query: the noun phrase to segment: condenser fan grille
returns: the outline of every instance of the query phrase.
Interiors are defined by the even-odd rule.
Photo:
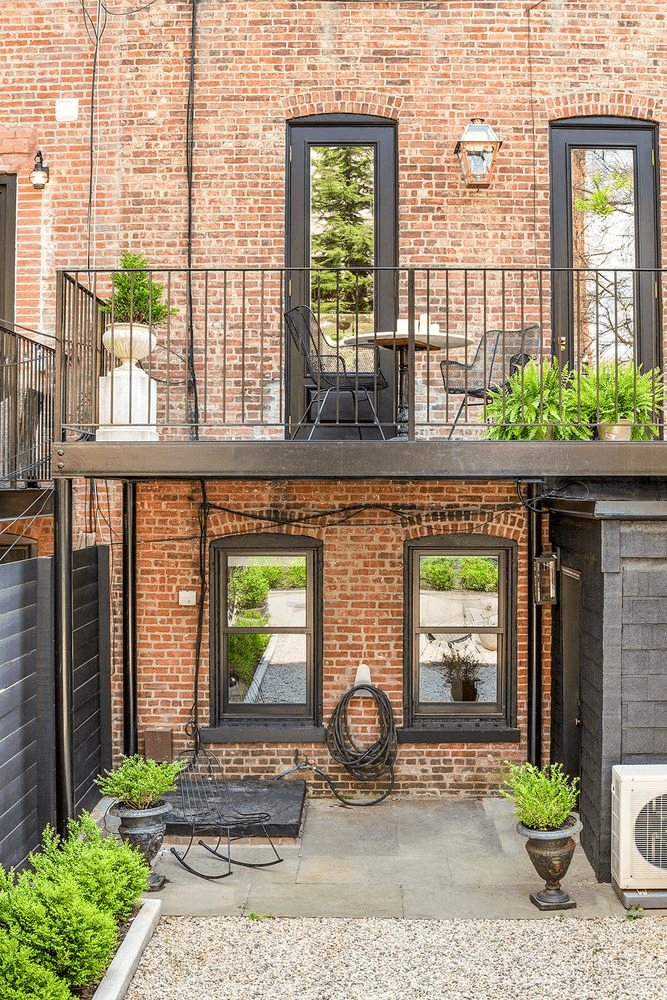
[[[635,844],[642,857],[651,864],[662,869],[667,869],[667,795],[660,795],[647,802],[639,813],[635,822],[634,833]]]

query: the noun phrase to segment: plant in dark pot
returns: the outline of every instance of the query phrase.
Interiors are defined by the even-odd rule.
[[[124,757],[120,764],[96,779],[102,794],[117,800],[113,810],[120,819],[119,833],[121,837],[141,852],[150,866],[161,845],[166,827],[164,818],[170,807],[163,801],[162,796],[175,788],[177,776],[185,765],[181,761],[157,763],[153,760],[134,755]]]
[[[541,769],[530,763],[516,764],[506,761],[500,794],[514,802],[518,833],[526,838],[526,850],[537,872],[545,882],[544,890],[530,894],[530,900],[540,910],[572,909],[577,904],[561,887],[560,882],[567,872],[576,846],[574,836],[583,828],[580,819],[573,811],[577,801],[579,779],[564,774],[562,764],[554,763]]]

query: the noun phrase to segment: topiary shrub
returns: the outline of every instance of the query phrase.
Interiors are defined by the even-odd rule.
[[[35,960],[30,950],[20,943],[17,938],[8,934],[1,934],[0,939],[0,997],[4,1000],[72,1000],[72,994],[65,982]]]
[[[84,813],[78,821],[70,820],[67,838],[62,839],[48,826],[44,829],[42,851],[30,857],[32,868],[41,877],[57,878],[60,871],[65,870],[74,880],[84,898],[112,916],[117,922],[128,916],[148,886],[149,870],[140,854],[127,843],[113,836],[103,837],[90,813]]]
[[[461,558],[460,571],[460,578],[462,589],[476,591],[498,591],[498,572],[497,563],[486,557],[474,556]]]
[[[0,866],[0,921],[34,956],[36,962],[72,986],[84,986],[96,982],[105,974],[115,949],[117,933],[116,923],[111,915],[83,898],[74,878],[63,869],[56,869],[47,875],[26,870],[15,876],[13,869],[6,873]]]

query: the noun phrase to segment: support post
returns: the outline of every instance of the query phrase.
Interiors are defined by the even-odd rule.
[[[531,504],[528,515],[528,674],[527,694],[528,698],[528,716],[527,725],[528,747],[528,761],[540,769],[542,758],[541,732],[542,720],[541,702],[542,698],[542,613],[534,598],[534,559],[542,550],[542,513],[532,508],[537,498],[537,491],[534,485],[528,484],[528,494]]]
[[[72,479],[58,479],[54,480],[54,603],[56,734],[56,774],[57,792],[56,801],[58,830],[62,833],[66,831],[68,819],[75,816],[73,744],[73,718],[72,703],[73,697],[72,556]]]
[[[137,753],[137,675],[136,652],[136,483],[123,481],[123,679],[123,688],[124,754],[129,756]]]

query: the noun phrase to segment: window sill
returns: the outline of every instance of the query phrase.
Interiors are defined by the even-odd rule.
[[[232,723],[226,722],[219,725],[201,729],[201,739],[208,743],[311,743],[323,743],[326,739],[326,731],[324,727],[305,723],[301,725],[295,722],[282,723],[277,721],[262,723],[255,721],[246,720]]]
[[[470,723],[463,723],[459,725],[444,726],[432,724],[416,727],[402,727],[397,729],[398,743],[425,743],[448,744],[473,743],[512,743],[520,741],[521,735],[520,729],[506,726],[476,726]]]

